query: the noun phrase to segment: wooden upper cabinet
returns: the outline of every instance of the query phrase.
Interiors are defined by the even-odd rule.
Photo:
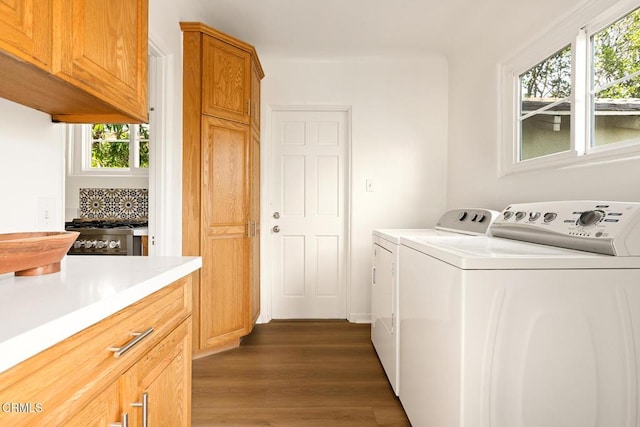
[[[0,0],[0,49],[44,69],[49,70],[51,65],[51,0]]]
[[[98,121],[109,122],[146,122],[148,105],[148,0],[0,0],[0,97],[49,113],[55,121],[78,123]]]
[[[250,81],[251,59],[249,53],[205,34],[203,40],[203,113],[209,115],[218,117],[242,123],[249,123],[250,119],[249,111],[250,107]]]
[[[260,128],[260,90],[261,80],[263,76],[258,64],[254,62],[251,69],[251,89],[250,104],[251,122],[255,130],[259,132]]]
[[[142,122],[147,122],[148,50],[148,0],[55,0],[58,7],[54,11],[54,58],[53,71],[55,75],[99,98],[109,100],[124,114],[130,115]]]

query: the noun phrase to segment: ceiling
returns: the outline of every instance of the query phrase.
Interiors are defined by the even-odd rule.
[[[498,40],[531,37],[532,32],[539,34],[540,27],[546,27],[559,16],[577,5],[583,0],[538,0],[534,2],[525,0],[271,0],[196,0],[204,9],[208,24],[255,45],[258,51],[291,56],[309,56],[316,57],[348,55],[386,55],[390,54],[411,55],[428,52],[447,54],[484,41],[494,43]]]

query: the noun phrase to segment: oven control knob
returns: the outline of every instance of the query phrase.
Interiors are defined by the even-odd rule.
[[[514,212],[512,211],[505,211],[503,215],[504,220],[508,220],[509,219],[514,215]]]
[[[107,246],[107,242],[106,241],[98,240],[96,244],[96,248],[101,249],[105,248]]]
[[[83,246],[85,242],[84,240],[76,240],[73,245],[74,249],[78,249],[82,247],[84,247]]]
[[[556,219],[557,215],[556,213],[552,212],[546,212],[543,217],[545,223],[548,223]]]
[[[529,221],[533,222],[540,218],[541,214],[540,212],[530,212],[529,215]]]
[[[578,225],[585,226],[593,225],[601,220],[605,215],[604,211],[598,210],[589,210],[582,213],[578,219]]]
[[[517,221],[521,220],[527,216],[526,212],[520,211],[516,213],[516,219]]]
[[[109,244],[109,248],[111,249],[115,249],[120,248],[120,241],[110,241]]]
[[[84,242],[84,247],[88,249],[89,249],[95,246],[96,245],[96,241],[94,241],[88,240]]]

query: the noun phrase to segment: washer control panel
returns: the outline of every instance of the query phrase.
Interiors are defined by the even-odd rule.
[[[611,255],[628,256],[640,256],[640,203],[636,202],[565,201],[513,204],[504,209],[492,224],[490,232],[494,236],[574,249]]]
[[[464,209],[453,209],[446,212],[440,217],[435,227],[437,229],[447,231],[451,231],[464,234],[479,235],[484,235],[489,234],[489,228],[495,219],[499,216],[500,212],[481,208],[466,208]]]

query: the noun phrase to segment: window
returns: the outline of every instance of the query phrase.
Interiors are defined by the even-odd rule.
[[[502,108],[503,173],[520,170],[601,159],[605,157],[627,155],[632,151],[640,152],[640,11],[637,0],[624,0],[605,13],[592,13],[587,6],[565,19],[553,34],[546,36],[525,52],[502,66]]]
[[[571,70],[571,46],[569,45],[525,72],[519,76],[520,95],[519,136],[519,161],[526,160],[551,154],[568,151],[570,147],[570,136]]]
[[[93,169],[110,168],[148,168],[149,164],[149,128],[148,124],[110,124],[98,123],[89,126],[91,134],[91,146],[90,153],[91,157],[90,166]]]
[[[637,141],[640,136],[640,8],[631,13],[595,34],[591,38],[593,71],[590,95],[592,124],[590,147],[594,148],[629,141]]]
[[[69,162],[71,175],[108,175],[117,176],[148,175],[151,130],[149,124],[128,124],[95,123],[69,126],[70,154]]]

